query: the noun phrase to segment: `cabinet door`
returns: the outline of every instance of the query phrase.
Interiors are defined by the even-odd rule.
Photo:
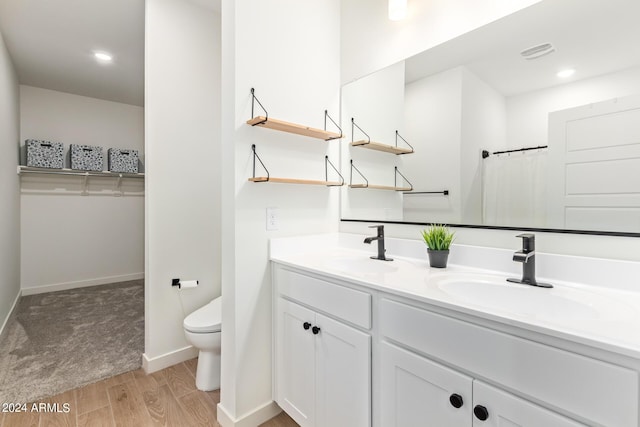
[[[316,325],[319,329],[316,338],[316,361],[317,399],[316,414],[318,427],[367,427],[371,425],[371,337],[366,334],[344,324],[321,315],[316,314]]]
[[[276,399],[281,408],[286,412],[300,425],[304,427],[315,425],[315,359],[314,336],[312,332],[311,325],[315,324],[315,313],[303,307],[278,297],[276,351],[277,368],[276,381]],[[307,322],[308,329],[304,329]]]
[[[480,412],[481,417],[474,415],[473,420],[473,427],[576,427],[584,425],[503,391],[499,390],[476,379],[473,384],[474,408],[474,414],[476,405],[482,406],[484,410]],[[486,420],[481,420],[483,411],[487,416]]]
[[[380,387],[381,421],[380,425],[387,427],[458,427],[470,425],[472,416],[472,378],[388,343],[382,342],[381,347],[381,357],[380,361],[381,377]]]

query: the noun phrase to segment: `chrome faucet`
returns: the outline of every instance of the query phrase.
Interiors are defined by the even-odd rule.
[[[385,248],[384,239],[384,225],[379,225],[375,226],[371,226],[368,228],[377,228],[377,235],[372,237],[368,237],[364,239],[364,243],[371,244],[376,239],[378,243],[378,252],[377,256],[372,256],[369,258],[373,259],[387,261],[393,261],[393,259],[385,257],[385,252],[386,252]]]
[[[510,278],[506,280],[513,283],[525,284],[538,287],[549,288],[554,287],[550,284],[537,282],[535,278],[535,234],[525,233],[515,236],[523,239],[523,243],[522,250],[518,251],[513,254],[513,260],[522,263],[523,267],[522,279]]]

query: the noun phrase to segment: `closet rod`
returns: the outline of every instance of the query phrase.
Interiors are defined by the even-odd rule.
[[[517,149],[510,150],[498,151],[490,153],[489,151],[485,150],[482,151],[482,157],[483,159],[489,157],[491,153],[492,154],[495,155],[508,153],[517,152],[527,151],[532,150],[549,148],[547,147],[549,146],[545,145],[543,146],[529,147]]]

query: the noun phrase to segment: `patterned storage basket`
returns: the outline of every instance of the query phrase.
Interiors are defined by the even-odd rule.
[[[103,171],[103,154],[102,147],[96,146],[82,145],[70,144],[70,161],[71,169],[91,171]]]
[[[27,166],[32,167],[49,168],[60,169],[64,168],[64,151],[63,144],[58,142],[54,142],[39,140],[29,139],[25,141],[26,147]]]
[[[108,168],[110,172],[131,173],[138,173],[138,160],[139,158],[137,150],[129,149],[124,149],[110,148],[108,151]]]

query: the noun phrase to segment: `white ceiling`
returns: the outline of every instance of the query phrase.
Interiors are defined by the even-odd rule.
[[[410,58],[406,62],[406,81],[410,82],[463,64],[484,81],[506,96],[513,95],[608,73],[640,65],[640,23],[640,0],[545,0],[532,6],[479,29]],[[526,60],[519,55],[521,50],[550,41],[556,48],[556,52],[535,60]],[[577,72],[569,79],[561,80],[555,75],[560,69],[574,67]]]
[[[21,84],[140,106],[144,104],[144,0],[0,0],[0,28],[15,66]],[[93,50],[109,51],[114,57],[113,64],[99,65],[93,57]]]

